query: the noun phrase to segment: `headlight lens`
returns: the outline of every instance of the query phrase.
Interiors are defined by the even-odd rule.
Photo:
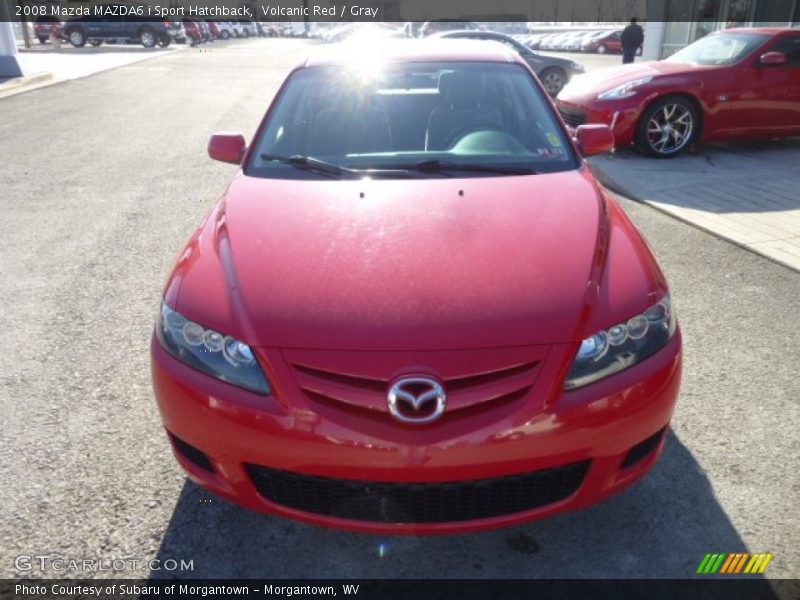
[[[630,81],[598,95],[598,99],[603,100],[628,98],[636,94],[638,87],[650,82],[654,77],[649,76]]]
[[[643,313],[596,333],[582,341],[564,384],[564,389],[569,390],[581,387],[623,370],[645,359],[664,347],[671,338],[676,328],[676,320],[673,314],[670,297],[666,296]]]
[[[187,319],[162,302],[156,329],[157,337],[164,348],[177,359],[192,367],[231,384],[265,395],[271,394],[271,389],[259,364],[249,346],[234,338],[204,327]]]

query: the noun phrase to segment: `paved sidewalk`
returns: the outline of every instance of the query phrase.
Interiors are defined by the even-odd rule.
[[[97,47],[74,48],[64,43],[59,49],[37,44],[32,49],[19,50],[18,59],[24,71],[35,75],[20,78],[0,79],[0,98],[9,96],[68,80],[77,79],[107,70],[133,64],[149,59],[187,49],[187,45],[174,44],[167,48],[146,48],[136,45],[104,45]]]
[[[646,158],[630,150],[619,150],[609,155],[594,157],[589,161],[598,178],[609,188],[626,196],[643,202],[796,270],[800,271],[800,139],[782,141],[702,146],[698,154],[663,160]]]

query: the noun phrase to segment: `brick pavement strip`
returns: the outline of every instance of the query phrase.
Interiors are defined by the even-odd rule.
[[[610,189],[647,204],[795,270],[800,271],[800,175],[797,168],[800,163],[800,139],[781,141],[703,146],[699,153],[668,160],[648,159],[629,150],[619,150],[614,154],[592,158],[590,162],[598,178]]]

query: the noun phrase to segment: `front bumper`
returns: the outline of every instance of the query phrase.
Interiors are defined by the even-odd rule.
[[[590,98],[570,97],[564,97],[560,94],[556,101],[557,107],[567,125],[574,128],[583,124],[605,124],[610,126],[614,135],[616,147],[628,146],[634,142],[638,122],[645,104],[638,95],[631,98],[611,101],[604,101]]]
[[[542,404],[536,396],[551,389],[571,348],[553,345],[536,385],[501,418],[485,424],[480,412],[444,434],[436,425],[416,428],[389,422],[363,427],[357,415],[352,418],[353,428],[326,413],[309,411],[280,349],[257,350],[271,381],[278,384],[275,397],[263,397],[229,385],[187,367],[170,356],[153,337],[151,348],[154,392],[177,459],[192,480],[219,495],[250,509],[327,526],[377,533],[443,533],[496,528],[585,507],[619,491],[646,473],[660,454],[678,394],[681,371],[680,330],[665,348],[635,367],[573,392],[558,392]]]

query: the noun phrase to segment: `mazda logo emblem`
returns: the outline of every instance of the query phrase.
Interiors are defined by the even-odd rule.
[[[389,410],[396,419],[405,423],[420,424],[429,423],[436,420],[443,414],[446,402],[446,395],[444,389],[437,381],[425,376],[413,376],[399,379],[390,387],[387,398]]]

